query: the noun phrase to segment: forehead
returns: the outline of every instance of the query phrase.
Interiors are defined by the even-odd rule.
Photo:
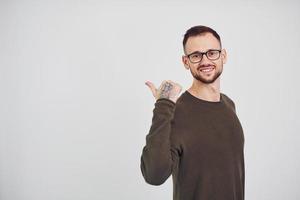
[[[220,49],[220,44],[217,38],[216,38],[210,33],[207,33],[199,35],[190,37],[189,37],[186,43],[185,49],[187,54],[191,53],[195,51],[199,51],[204,52],[208,50],[209,49]]]

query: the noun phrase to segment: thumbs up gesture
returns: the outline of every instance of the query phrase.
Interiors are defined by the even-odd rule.
[[[152,93],[156,100],[160,98],[166,98],[172,100],[175,104],[177,100],[182,89],[182,85],[181,87],[178,83],[176,83],[170,80],[164,80],[161,84],[159,88],[157,89],[153,83],[149,81],[146,81],[145,83],[150,89]]]

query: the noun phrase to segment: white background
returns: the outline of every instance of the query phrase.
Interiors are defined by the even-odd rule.
[[[154,98],[144,82],[150,80],[158,87],[163,80],[172,80],[181,84],[184,90],[188,89],[192,82],[192,75],[186,70],[181,62],[183,33],[193,25],[206,25],[212,27],[220,34],[224,47],[228,53],[228,61],[221,76],[221,91],[234,100],[245,133],[246,200],[298,200],[300,196],[299,127],[300,97],[299,93],[300,43],[300,3],[296,1],[230,1],[167,1],[163,2],[133,1],[52,1],[0,1],[0,186],[0,200],[35,200],[136,199],[172,199],[172,181],[171,176],[162,186],[153,186],[145,183],[140,170],[140,158],[151,123]]]

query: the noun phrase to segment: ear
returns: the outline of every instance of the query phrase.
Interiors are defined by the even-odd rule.
[[[187,57],[183,55],[182,57],[182,61],[184,65],[184,66],[188,71],[189,67],[188,62],[188,58]]]
[[[227,61],[227,53],[225,49],[222,49],[221,54],[221,56],[223,64],[225,64]]]

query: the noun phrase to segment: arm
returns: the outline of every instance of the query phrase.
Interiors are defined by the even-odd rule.
[[[152,124],[149,132],[146,138],[146,144],[143,149],[141,157],[141,163],[140,165],[141,171],[146,182],[152,185],[160,185],[164,183],[168,178],[172,172],[173,162],[177,157],[176,156],[175,151],[171,151],[171,144],[170,140],[171,130],[172,121],[175,109],[175,103],[167,98],[159,98],[155,103],[155,107],[153,110]]]
[[[236,113],[236,111],[235,104],[233,100],[231,100],[232,104],[232,107],[235,113]]]

